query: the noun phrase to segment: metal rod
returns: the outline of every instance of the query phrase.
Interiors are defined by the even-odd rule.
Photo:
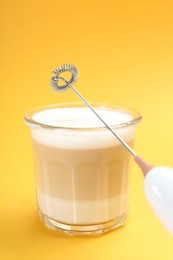
[[[113,130],[113,128],[108,125],[99,115],[95,110],[81,95],[71,84],[68,84],[70,87],[80,98],[92,111],[102,122],[112,133],[125,147],[135,158],[137,155],[125,141]],[[66,81],[65,78],[64,80]]]

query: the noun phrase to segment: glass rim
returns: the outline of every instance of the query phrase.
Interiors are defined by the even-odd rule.
[[[40,128],[44,129],[57,130],[61,129],[66,130],[83,131],[104,130],[108,128],[106,126],[92,127],[79,127],[59,126],[55,126],[48,124],[41,123],[36,120],[33,119],[34,115],[35,115],[40,112],[52,109],[59,108],[68,108],[87,107],[84,103],[80,102],[63,102],[65,103],[60,103],[45,105],[38,107],[32,109],[24,115],[24,120],[26,124],[33,128]],[[139,124],[142,118],[141,114],[136,110],[135,109],[123,106],[116,105],[112,105],[105,102],[90,102],[94,109],[99,108],[107,110],[111,109],[114,110],[128,113],[128,114],[132,115],[132,119],[129,120],[125,122],[117,124],[111,124],[110,126],[113,128],[120,128]]]

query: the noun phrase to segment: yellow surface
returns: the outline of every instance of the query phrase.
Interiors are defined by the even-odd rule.
[[[52,259],[87,259],[109,259],[128,260],[145,259],[169,260],[173,259],[173,239],[159,222],[146,201],[143,190],[143,177],[137,166],[133,164],[133,185],[130,214],[127,223],[124,227],[99,237],[86,238],[74,237],[67,237],[45,229],[38,218],[36,210],[35,189],[32,156],[32,149],[29,129],[23,122],[24,113],[37,106],[59,102],[79,101],[73,92],[69,92],[59,95],[52,91],[49,85],[52,70],[63,63],[73,63],[77,65],[80,71],[80,79],[76,87],[88,101],[100,101],[132,107],[140,111],[143,116],[143,120],[137,131],[136,151],[153,164],[173,166],[173,101],[173,0],[121,1],[100,1],[93,0],[81,1],[77,0],[69,1],[1,0],[0,12],[1,36],[0,44],[1,56],[1,72],[0,117],[1,121],[0,184],[0,259]]]

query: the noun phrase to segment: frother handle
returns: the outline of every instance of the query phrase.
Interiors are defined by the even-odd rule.
[[[169,233],[173,236],[173,168],[159,166],[151,169],[145,177],[144,180],[144,189],[145,193],[150,205],[163,225],[165,226]]]

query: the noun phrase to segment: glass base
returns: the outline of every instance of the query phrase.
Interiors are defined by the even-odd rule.
[[[100,235],[107,232],[115,229],[125,224],[126,218],[127,218],[127,214],[126,213],[114,219],[104,223],[100,223],[92,225],[81,225],[67,224],[59,222],[45,215],[39,210],[39,214],[41,219],[44,223],[47,228],[51,229],[65,233],[69,235],[82,235],[80,236],[87,235]]]

